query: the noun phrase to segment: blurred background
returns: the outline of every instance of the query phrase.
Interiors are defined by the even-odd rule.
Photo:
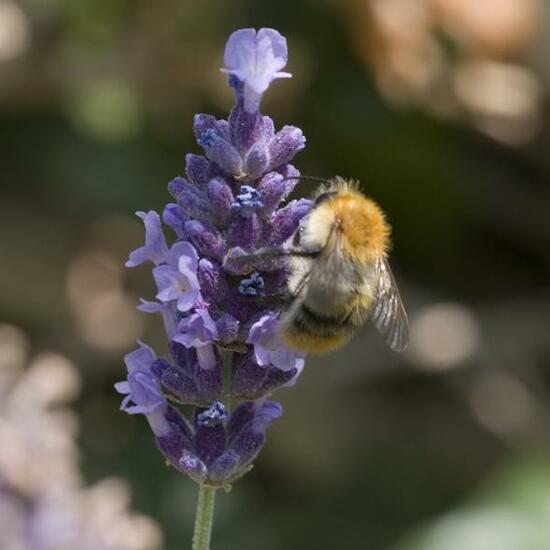
[[[277,2],[201,0],[0,0],[0,367],[24,361],[19,348],[32,359],[54,350],[58,361],[77,364],[80,392],[70,390],[80,429],[71,424],[80,449],[75,456],[85,485],[116,475],[132,487],[132,508],[160,522],[165,543],[148,522],[150,547],[183,548],[191,538],[196,492],[194,484],[163,465],[144,419],[121,414],[112,383],[125,377],[122,357],[139,337],[163,350],[161,319],[136,312],[137,299],[154,293],[149,269],[123,270],[126,255],[142,242],[142,226],[133,211],[162,208],[169,199],[165,184],[184,170],[184,154],[198,151],[191,132],[192,114],[206,112],[225,118],[232,104],[232,95],[219,71],[228,34],[239,27],[275,27],[289,39],[291,81],[276,81],[264,99],[263,108],[277,123],[301,126],[309,142],[294,164],[306,175],[355,177],[386,211],[395,231],[392,263],[411,321],[411,348],[402,356],[393,355],[369,327],[344,349],[323,359],[310,359],[297,387],[278,392],[286,414],[273,428],[255,469],[218,500],[214,545],[215,550],[330,550],[341,548],[383,550],[550,550],[550,109],[550,4],[544,0],[283,0]],[[59,368],[45,378],[55,386]],[[303,183],[297,192],[307,194],[312,189]]]

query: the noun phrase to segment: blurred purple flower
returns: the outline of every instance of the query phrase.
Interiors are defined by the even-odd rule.
[[[53,352],[38,353],[26,366],[28,339],[18,328],[2,324],[0,331],[4,359],[0,372],[0,549],[6,550],[159,550],[164,547],[160,527],[150,518],[135,513],[129,509],[131,497],[127,483],[122,479],[113,477],[97,481],[91,485],[85,484],[81,470],[78,434],[78,417],[69,405],[78,396],[82,382],[79,371],[68,358]],[[146,366],[152,356],[145,346],[128,360],[132,367]],[[6,350],[12,352],[6,357]]]

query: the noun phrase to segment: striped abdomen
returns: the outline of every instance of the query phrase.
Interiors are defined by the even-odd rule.
[[[310,300],[303,300],[293,306],[282,317],[282,336],[289,347],[306,353],[319,354],[327,353],[345,344],[365,321],[369,315],[372,302],[371,297],[353,291],[343,306],[337,310],[321,311],[312,304]]]

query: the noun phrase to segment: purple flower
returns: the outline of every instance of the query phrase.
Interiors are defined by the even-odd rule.
[[[204,192],[182,178],[176,178],[169,183],[168,190],[176,199],[178,204],[181,208],[178,212],[174,212],[178,218],[183,220],[192,219],[198,219],[209,220],[212,216],[208,199]],[[171,214],[165,210],[163,217]]]
[[[180,205],[172,203],[167,203],[163,211],[162,219],[165,224],[173,229],[176,234],[178,238],[183,238],[183,229],[185,221],[187,221],[187,217],[183,209]]]
[[[163,359],[159,359],[152,365],[152,370],[169,394],[175,397],[179,402],[201,406],[206,406],[221,397],[223,385],[221,365],[217,362],[213,368],[204,369],[199,363],[197,350],[192,347],[188,348],[175,341],[171,341],[168,345],[173,362]]]
[[[257,141],[249,150],[246,155],[244,162],[244,169],[247,179],[252,180],[262,176],[264,174],[271,164],[270,152],[267,143],[263,141]]]
[[[249,471],[254,460],[265,442],[267,429],[282,413],[282,409],[279,403],[272,401],[260,401],[253,403],[249,402],[240,404],[233,412],[227,424],[205,421],[209,414],[217,415],[209,409],[208,415],[204,416],[200,413],[196,416],[195,433],[192,448],[184,449],[178,464],[179,468],[198,482],[214,486],[225,486],[237,480]],[[216,407],[215,403],[212,408]]]
[[[220,175],[222,172],[211,162],[203,156],[192,154],[187,154],[185,158],[185,170],[190,182],[199,187],[203,187],[213,178]]]
[[[216,259],[221,259],[225,255],[227,248],[222,235],[216,227],[212,224],[202,223],[196,220],[188,220],[184,225],[184,231],[186,235],[193,244],[199,253],[204,256]]]
[[[261,197],[263,205],[260,214],[262,217],[266,217],[273,213],[273,212],[287,195],[287,189],[282,175],[277,172],[269,172],[259,181],[257,189]]]
[[[169,263],[158,266],[153,269],[153,276],[156,282],[158,289],[157,298],[160,302],[165,303],[173,301],[177,301],[177,309],[182,312],[189,311],[200,300],[200,293],[197,275],[198,257],[196,250],[189,242],[176,242],[166,256]]]
[[[285,207],[275,212],[271,218],[266,228],[265,235],[266,243],[270,246],[278,246],[283,245],[299,226],[300,222],[310,210],[314,201],[307,199],[293,200]]]
[[[229,287],[227,281],[225,272],[219,263],[204,258],[199,261],[198,275],[201,292],[207,301],[215,303],[222,303],[229,292]]]
[[[164,207],[161,221],[175,231],[175,240],[168,247],[157,212],[137,213],[145,222],[145,245],[130,254],[129,268],[150,260],[155,264],[151,271],[157,287],[156,301],[141,300],[140,311],[162,314],[170,356],[157,358],[152,349],[143,345],[125,357],[129,378],[115,387],[125,396],[121,408],[131,414],[144,414],[150,423],[158,449],[169,463],[199,483],[224,487],[246,473],[265,441],[267,427],[283,413],[279,403],[265,400],[275,389],[295,383],[305,363],[304,357],[288,349],[279,338],[278,312],[283,308],[288,268],[285,258],[245,260],[241,256],[253,257],[257,249],[284,246],[311,208],[312,200],[295,200],[280,208],[297,183],[298,170],[289,163],[306,142],[300,129],[286,125],[277,133],[273,121],[259,112],[260,99],[273,79],[291,76],[282,72],[287,60],[286,39],[273,29],[244,29],[233,34],[226,45],[225,60],[230,85],[234,88],[236,101],[227,121],[203,113],[194,116],[193,133],[204,155],[188,154],[185,158],[185,176],[171,179],[167,189],[173,200]],[[224,386],[224,378],[232,381]]]
[[[254,359],[259,366],[265,366],[272,365],[281,370],[286,371],[293,369],[301,370],[305,362],[305,356],[297,353],[288,348],[280,339],[278,329],[278,318],[276,314],[272,313],[268,313],[260,318],[260,320],[253,324],[248,334],[247,343],[253,344],[254,350]]]
[[[213,129],[208,129],[202,134],[198,140],[198,144],[203,147],[209,160],[216,163],[221,169],[233,176],[240,177],[244,175],[242,158],[239,153],[230,142],[222,137]]]
[[[286,66],[288,56],[286,39],[280,33],[273,29],[263,28],[256,33],[255,29],[250,28],[236,31],[230,37],[226,45],[224,61],[227,68],[221,70],[236,77],[244,83],[244,107],[247,112],[252,113],[258,110],[262,95],[268,88],[271,82],[278,78],[290,78],[292,74],[280,71]]]
[[[207,195],[214,213],[221,223],[225,223],[228,219],[231,212],[231,208],[234,201],[233,194],[230,186],[221,178],[215,178],[210,180],[207,186]]]
[[[294,155],[305,148],[305,137],[300,129],[292,126],[285,126],[282,130],[275,135],[270,141],[269,145],[270,161],[270,168],[275,169],[286,164],[291,161]]]
[[[129,258],[125,265],[128,267],[135,267],[149,260],[156,264],[163,262],[168,252],[168,248],[166,243],[159,216],[155,211],[143,212],[139,211],[135,214],[144,221],[145,229],[145,246],[139,248],[130,253]]]
[[[156,359],[154,351],[147,345],[139,343],[139,348],[125,356],[125,362],[128,372],[128,377],[127,381],[116,383],[115,388],[118,393],[125,395],[120,408],[129,414],[144,414],[147,418],[152,429],[156,436],[166,435],[170,429],[164,415],[166,411],[167,403],[159,387],[158,381],[151,371],[151,366]]]
[[[281,370],[272,365],[264,366],[259,366],[255,360],[253,352],[245,354],[236,354],[233,360],[233,370],[231,391],[233,395],[246,400],[256,400],[270,394],[278,388],[293,384],[299,376],[301,369],[295,368],[288,370]]]
[[[192,347],[196,349],[199,363],[201,368],[209,370],[215,367],[216,363],[216,358],[212,342],[218,337],[216,324],[205,309],[200,309],[188,318],[181,321],[178,327],[178,331],[172,339],[188,348]]]
[[[162,303],[140,299],[140,303],[137,307],[139,311],[146,313],[160,313],[162,316],[166,332],[169,338],[176,332],[176,308],[174,303]]]

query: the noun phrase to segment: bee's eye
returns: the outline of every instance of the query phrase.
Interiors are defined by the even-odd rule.
[[[338,193],[334,191],[328,191],[330,192],[325,192],[319,195],[315,200],[315,206],[317,206],[330,199]]]

